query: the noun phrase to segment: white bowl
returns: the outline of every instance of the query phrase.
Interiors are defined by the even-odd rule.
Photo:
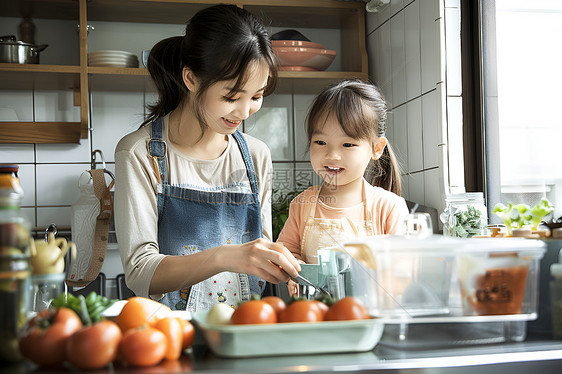
[[[326,70],[333,61],[336,55],[336,51],[318,48],[298,47],[281,47],[273,46],[274,52],[278,58],[280,65],[280,70],[305,71],[321,71]]]

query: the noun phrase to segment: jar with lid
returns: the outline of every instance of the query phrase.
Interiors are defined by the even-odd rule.
[[[19,353],[17,337],[26,322],[29,305],[29,282],[31,270],[30,265],[30,225],[20,212],[20,204],[23,194],[17,173],[19,168],[17,165],[0,165],[0,306],[0,345],[2,349],[0,353],[0,361],[16,361],[21,358]]]
[[[476,236],[486,235],[488,222],[487,211],[484,201],[483,192],[472,192],[470,193],[464,193],[448,195],[446,199],[446,207],[440,218],[444,225],[442,233],[446,236],[465,238],[470,238]]]
[[[552,317],[553,335],[554,339],[562,340],[562,248],[559,253],[559,259],[558,263],[553,263],[550,268],[552,279],[550,283],[550,292]]]

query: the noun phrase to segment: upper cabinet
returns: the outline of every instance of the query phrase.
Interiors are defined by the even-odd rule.
[[[66,33],[59,35],[51,35],[48,58],[42,58],[40,51],[40,64],[26,64],[0,63],[0,90],[32,90],[36,89],[67,90],[72,92],[75,104],[80,110],[80,122],[34,122],[8,121],[0,122],[0,143],[77,143],[88,136],[89,115],[88,106],[89,91],[93,90],[112,91],[153,91],[150,78],[141,61],[141,48],[130,52],[137,52],[141,68],[88,67],[88,52],[101,49],[129,50],[129,44],[150,39],[151,30],[159,25],[177,25],[179,31],[185,28],[186,21],[198,11],[213,4],[228,3],[244,7],[260,18],[272,33],[285,29],[327,31],[336,36],[325,48],[337,50],[337,64],[325,71],[280,71],[277,93],[314,93],[330,82],[343,79],[357,78],[368,79],[368,65],[365,41],[365,19],[364,2],[327,0],[242,0],[238,1],[158,0],[0,0],[0,16],[13,21],[14,33],[19,37],[17,26],[25,16],[36,22],[63,22],[68,25]],[[108,48],[103,48],[95,43],[94,38],[98,32],[96,24],[109,25],[120,23],[132,23],[139,26],[136,34],[127,36],[134,39],[119,48],[112,45]],[[119,27],[106,27],[110,32],[119,33]],[[88,34],[90,26],[95,28]]]

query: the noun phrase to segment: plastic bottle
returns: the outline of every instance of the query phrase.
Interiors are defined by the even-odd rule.
[[[553,278],[550,283],[550,290],[552,314],[553,337],[556,339],[562,339],[562,248],[559,254],[559,259],[558,263],[553,263],[550,268],[551,274]]]
[[[0,348],[0,362],[15,361],[21,359],[19,351],[17,338],[27,319],[29,308],[29,285],[31,272],[29,243],[30,239],[30,225],[20,211],[20,205],[23,194],[17,174],[19,167],[15,165],[0,165],[0,306]]]

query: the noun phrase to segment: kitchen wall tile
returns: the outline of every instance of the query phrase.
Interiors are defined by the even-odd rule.
[[[392,118],[392,122],[394,127],[394,141],[393,146],[397,157],[404,170],[410,171],[408,163],[408,137],[407,118],[407,114],[405,104],[392,110],[391,114]]]
[[[373,34],[373,38],[368,38],[371,59],[375,59],[369,63],[374,64],[373,68],[370,68],[371,75],[375,74],[372,78],[374,83],[380,88],[389,104],[390,109],[393,105],[392,92],[392,82],[393,68],[391,56],[390,22],[386,22],[378,29]]]
[[[435,0],[429,0],[420,2],[420,35],[421,57],[421,72],[422,94],[434,88],[439,79],[440,73],[440,61],[439,50],[440,46],[439,31],[439,24],[436,20],[436,16],[434,6]]]
[[[295,165],[292,163],[277,163],[277,162],[273,164],[273,168],[272,181],[274,194],[273,198],[275,202],[278,198],[279,194],[282,194],[292,190],[295,188]]]
[[[37,222],[36,226],[41,230],[46,229],[51,223],[55,223],[59,227],[69,227],[71,224],[71,206],[67,207],[37,207]]]
[[[420,204],[425,205],[425,196],[424,175],[423,171],[422,172],[414,173],[409,175],[408,180],[408,200]]]
[[[323,181],[313,169],[309,162],[304,163],[300,162],[296,163],[294,175],[295,181],[295,187],[306,187],[314,185],[319,185],[323,183]]]
[[[425,203],[424,205],[437,209],[440,214],[444,208],[444,203],[445,195],[443,187],[443,183],[442,174],[440,168],[435,168],[433,169],[427,170],[423,173],[424,175],[424,197]]]
[[[292,116],[292,99],[291,95],[285,95],[275,94],[268,97],[259,111],[244,121],[244,132],[257,138],[265,142],[271,150],[272,160],[279,161],[292,160],[293,156],[292,143],[293,145]]]
[[[37,165],[36,174],[37,196],[37,206],[44,206],[71,205],[77,200],[79,195],[78,182],[80,176],[83,171],[90,169],[90,163],[85,164],[41,164]]]
[[[70,161],[74,162],[89,162],[91,153],[90,150],[90,143],[89,139],[81,139],[79,144],[37,144],[36,148],[37,160],[38,163],[62,163]]]
[[[445,13],[446,20],[445,24],[446,50],[446,73],[447,95],[452,96],[458,96],[462,95],[462,76],[461,31],[461,25],[460,8],[446,8]]]
[[[404,0],[390,0],[390,8],[391,16],[395,15],[397,13],[403,9],[404,5]]]
[[[422,111],[421,98],[418,98],[411,101],[406,104],[407,120],[407,137],[408,161],[409,171],[412,172],[423,170],[423,138]]]
[[[22,207],[20,210],[21,215],[26,219],[30,226],[30,228],[32,228],[36,226],[36,221],[35,217],[36,211],[35,207],[31,208]]]
[[[421,52],[420,47],[420,41],[419,0],[411,3],[405,9],[405,36],[404,40],[405,44],[405,59],[406,81],[406,99],[410,100],[421,95],[421,66],[420,56]]]
[[[400,12],[391,18],[390,25],[391,48],[392,74],[392,94],[393,106],[400,105],[406,101],[406,82],[405,49],[405,41],[404,37],[405,23],[404,12]]]
[[[35,173],[35,166],[32,164],[23,164],[19,166],[18,175],[20,182],[20,184],[24,192],[24,196],[21,202],[21,206],[35,207],[36,203],[35,192],[36,192]]]
[[[394,121],[394,117],[390,108],[387,112],[386,128],[386,132],[385,135],[388,141],[393,147],[393,149],[397,148],[394,145],[396,141],[395,130]]]
[[[2,144],[0,148],[0,159],[2,163],[16,163],[14,164],[32,163],[35,161],[34,144]]]
[[[455,97],[449,96],[447,99],[447,123],[449,152],[448,157],[449,183],[451,187],[460,187],[464,186],[464,159],[462,150],[463,148],[463,124],[462,101],[462,97]]]
[[[409,175],[405,174],[402,174],[400,180],[401,178],[401,194],[404,199],[409,200],[410,200],[409,195]]]
[[[367,11],[366,14],[366,34],[368,35],[372,33],[375,29],[379,27],[390,18],[390,4],[378,7],[377,12],[373,12]]]
[[[14,110],[18,121],[34,121],[33,104],[33,94],[31,90],[0,90],[0,107],[10,109],[11,109],[9,118],[12,119]]]
[[[35,91],[34,96],[34,102],[35,120],[42,122],[54,122],[58,121],[65,122],[80,122],[80,107],[73,105],[73,90],[67,90],[49,91],[47,90]]]
[[[106,162],[114,162],[114,154],[115,148],[119,140],[125,135],[138,129],[144,118],[143,112],[144,98],[143,93],[121,92],[98,92],[91,92],[92,112],[92,118],[91,122],[92,132],[92,141],[93,149],[99,149],[103,152]]]
[[[434,90],[422,96],[422,108],[423,130],[423,159],[424,169],[435,167],[439,166],[438,150],[437,148],[440,143],[439,134],[439,127],[441,126],[440,115],[441,106],[437,90]]]
[[[310,161],[308,141],[308,137],[306,129],[306,117],[309,111],[315,96],[316,95],[298,95],[293,95],[294,111],[294,130],[295,160],[298,161]]]

